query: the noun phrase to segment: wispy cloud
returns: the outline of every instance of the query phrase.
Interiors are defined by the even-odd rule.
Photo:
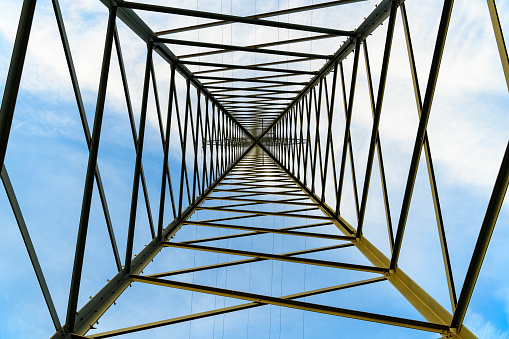
[[[509,331],[504,331],[500,329],[494,324],[492,322],[488,321],[480,314],[472,312],[465,318],[465,323],[468,324],[470,330],[474,333],[480,338],[485,339],[505,339],[509,338]]]
[[[460,237],[473,245],[485,206],[480,207],[489,197],[507,139],[509,102],[485,2],[456,2],[429,125],[429,133],[440,191],[453,203],[445,208],[448,220],[457,221],[450,229],[453,233],[452,258],[459,261],[455,274],[462,278],[472,252],[458,245]],[[33,164],[45,159],[23,151],[16,153],[17,189],[25,197],[23,207],[35,204],[37,192],[48,191],[55,195],[43,195],[45,202],[54,204],[46,211],[27,212],[38,239],[36,245],[44,261],[43,267],[51,278],[50,286],[63,316],[73,246],[66,245],[69,254],[59,269],[51,257],[58,242],[54,239],[44,242],[44,230],[59,216],[65,215],[59,223],[68,245],[74,241],[82,186],[81,180],[84,174],[75,169],[86,160],[86,149],[51,3],[39,1],[37,7],[21,89],[31,105],[19,106],[12,133],[26,134],[29,140],[53,139],[63,143],[80,140],[80,156],[65,158],[61,148],[55,147],[52,151],[61,153],[54,167],[66,171],[49,179],[50,173]],[[400,18],[398,18],[380,131],[386,164],[394,223],[398,217],[418,120]],[[98,0],[62,1],[61,5],[90,125],[94,111],[104,42],[107,10]],[[434,227],[428,186],[420,183],[415,200],[417,208],[406,235],[407,265],[414,277],[442,301],[448,302],[446,292],[437,286],[444,278],[430,280],[429,273],[441,259]],[[438,24],[435,19],[440,12],[440,1],[407,3],[423,96]],[[113,157],[100,162],[108,197],[113,197],[111,205],[119,240],[123,245],[128,207],[129,190],[132,165]],[[104,150],[113,154],[121,147],[132,147],[119,71],[114,52],[108,88],[106,124],[116,125],[102,137],[117,144]],[[144,43],[119,21],[119,30],[135,115],[139,116],[146,49]],[[368,143],[363,137],[369,136],[372,120],[367,89],[360,84],[355,100],[352,133],[359,190],[363,182]],[[20,1],[4,0],[0,17],[0,81],[4,84],[21,5]],[[348,16],[331,10],[319,11],[310,16],[302,14],[280,19],[315,25],[323,22],[332,27],[340,25],[353,30],[375,1],[356,4]],[[258,43],[275,32],[268,29],[248,27],[238,28],[232,36],[229,26],[200,34],[200,41],[243,45]],[[388,252],[381,194],[370,194],[367,233],[379,239],[376,244]],[[487,316],[472,311],[466,321],[467,326],[481,338],[508,338],[508,331]],[[108,260],[98,276],[85,283],[87,292],[94,293],[109,275],[111,251],[106,241],[96,241],[105,231],[96,199],[97,205],[91,239],[106,247]],[[375,88],[378,83],[383,46],[385,25],[368,38]],[[169,87],[169,67],[156,56],[155,63],[162,110],[165,116]],[[196,23],[200,20],[142,12],[141,17],[158,24],[156,29]],[[340,159],[343,111],[342,102],[338,98],[334,122],[336,162]],[[152,96],[149,103],[150,145],[160,146],[158,123]],[[30,169],[38,173],[41,186],[29,187],[20,162],[23,155],[31,158]],[[178,124],[173,119],[170,156],[177,162],[181,160]],[[316,41],[309,45],[291,46],[306,52],[329,53],[331,42]],[[233,14],[244,15],[254,12],[254,2],[233,2]],[[355,224],[351,188],[345,188],[344,209],[351,222]],[[217,58],[225,62],[253,63],[261,59],[228,55]],[[179,75],[177,87],[181,117],[184,111],[185,83]],[[507,2],[499,1],[499,13],[504,26],[508,27],[509,13]],[[16,229],[6,198],[2,193],[2,217],[10,215],[9,228]],[[74,196],[72,213],[68,204],[52,200],[60,194],[65,197]],[[156,207],[158,184],[150,184],[154,212]],[[258,4],[257,12],[276,9],[276,3]],[[49,320],[41,300],[37,307],[41,320]],[[31,280],[33,276],[27,261],[23,266],[27,272],[20,280]],[[29,327],[19,319],[28,316],[22,312],[13,322],[20,328]],[[126,319],[124,312],[110,316],[115,324]],[[502,297],[505,308],[498,311],[506,317],[509,311],[509,300]],[[196,298],[194,306],[205,309],[209,301]],[[365,76],[361,58],[358,83],[365,83]],[[495,243],[495,253],[503,258],[506,249]],[[419,177],[425,183],[426,169],[422,161]],[[352,61],[350,56],[346,62],[347,86]],[[177,255],[175,262],[188,263],[190,257]],[[498,227],[498,236],[504,240],[508,230]],[[421,259],[426,270],[420,270],[412,263]],[[497,286],[495,293],[508,295],[504,286]],[[220,5],[207,3],[209,10],[220,11]],[[351,187],[349,168],[347,168],[345,186]],[[370,185],[380,185],[378,175],[374,174]],[[179,327],[178,333],[185,337],[190,329]],[[204,329],[193,326],[192,332],[201,336]],[[177,309],[181,311],[191,303],[186,299]],[[163,309],[174,300],[160,299]],[[97,251],[92,258],[101,260],[103,252]],[[2,243],[18,233],[9,231]],[[162,153],[158,147],[157,156],[143,161],[155,161]],[[333,191],[328,191],[327,201],[334,201]],[[197,32],[189,32],[187,38],[197,39]],[[33,146],[39,151],[51,143]],[[429,248],[437,249],[436,255],[428,255]],[[1,261],[2,267],[14,267],[8,262]],[[22,299],[23,305],[32,305],[29,300]],[[327,135],[325,123],[320,134]],[[174,48],[179,53],[189,49]],[[37,294],[35,283],[30,287]],[[328,183],[333,180],[329,171]],[[194,2],[187,7],[196,8]]]

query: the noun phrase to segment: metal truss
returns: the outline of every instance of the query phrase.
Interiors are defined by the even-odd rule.
[[[430,69],[422,98],[405,5],[403,0],[382,0],[354,31],[271,20],[282,15],[353,5],[358,0],[338,0],[253,15],[246,17],[127,1],[100,0],[109,11],[96,106],[91,130],[58,0],[51,0],[89,153],[66,316],[59,318],[47,285],[4,162],[29,40],[36,0],[24,0],[0,110],[0,160],[2,180],[56,331],[52,338],[106,338],[256,308],[277,306],[438,333],[447,338],[476,338],[463,322],[509,183],[509,144],[506,148],[465,279],[459,294],[453,276],[427,129],[453,6],[453,0],[444,1]],[[400,212],[395,220],[391,214],[379,129],[397,15],[401,17],[419,121]],[[119,250],[100,172],[98,158],[109,73],[112,67],[118,67],[136,155],[124,260]],[[406,226],[420,159],[423,152],[426,160],[452,313],[440,304],[398,267]],[[90,330],[128,287],[146,284],[241,300],[238,304],[208,310],[104,332]],[[295,264],[302,267],[360,274],[351,281],[289,294],[261,293],[254,288],[228,288],[214,285],[175,278],[224,269],[265,272],[279,262]],[[101,290],[80,308],[78,304],[94,185],[97,187],[117,272]],[[322,304],[304,299],[341,290],[356,291],[360,286],[385,284],[394,287],[425,320],[419,320]],[[352,141],[353,106],[361,57],[364,61],[373,119],[362,190],[358,191]],[[293,31],[308,35],[243,46],[175,38],[176,34],[234,24],[252,25]],[[138,117],[132,105],[120,35],[116,25],[121,22],[147,44],[141,109]],[[143,159],[149,97],[154,99],[163,158],[157,214],[153,214]],[[374,246],[364,235],[368,197],[375,162],[378,168],[387,226],[388,256]],[[189,256],[217,254],[226,260],[188,267],[144,274],[158,254],[179,252]],[[207,19],[205,23],[156,32],[141,18],[145,13]],[[151,241],[135,255],[135,235],[140,183]],[[381,74],[373,74],[367,45],[374,30],[383,30],[385,35]],[[494,0],[487,0],[506,81],[509,89],[509,61]],[[170,79],[166,112],[161,108],[154,60],[157,56],[167,63]],[[329,54],[306,52],[294,47],[302,43],[343,38],[338,49]],[[342,213],[348,171],[351,177],[356,220],[346,221]],[[274,238],[307,239],[305,248],[285,252],[274,248]],[[252,63],[222,62],[221,55],[235,52],[247,56],[255,54],[263,60]],[[353,250],[364,259],[363,263],[337,260],[343,252]],[[168,46],[200,47],[199,51],[176,56]],[[323,63],[317,71],[302,67],[316,61]],[[345,71],[347,57],[353,58],[351,72]],[[317,241],[322,245],[308,249],[307,240]],[[241,76],[224,76],[232,70],[243,72]],[[328,259],[313,259],[307,254],[322,254]],[[377,91],[373,85],[372,76],[379,76]],[[243,250],[229,245],[242,244]],[[246,257],[231,261],[230,256]],[[117,65],[111,64],[116,52]],[[272,240],[272,249],[264,246]]]

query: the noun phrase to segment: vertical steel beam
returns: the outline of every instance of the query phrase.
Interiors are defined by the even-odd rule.
[[[460,332],[462,324],[465,315],[475,286],[491,237],[494,230],[499,213],[509,184],[509,142],[508,142],[499,172],[496,179],[494,187],[481,228],[472,257],[459,298],[457,307],[454,313],[450,328],[455,328]]]
[[[221,110],[219,108],[218,110],[218,116],[219,114],[218,121],[218,138],[220,141],[220,146],[221,154],[219,168],[219,173],[222,173],[224,168],[224,160],[225,162],[224,152],[223,141],[225,140],[224,127],[224,115],[221,114]]]
[[[413,151],[409,173],[405,190],[403,202],[396,235],[395,244],[391,260],[391,270],[396,268],[400,252],[412,194],[423,144],[432,103],[444,48],[454,0],[445,0],[442,13],[435,47],[422,110]]]
[[[220,147],[220,143],[216,141],[216,156],[215,173],[215,177],[218,177],[220,173],[220,166],[221,164],[220,159],[221,161],[220,153],[221,149]],[[221,138],[220,118],[219,113],[220,115],[220,109],[221,108],[217,107],[217,111],[213,112],[216,117],[216,126],[215,133],[216,137],[215,137],[217,141]]]
[[[381,74],[379,83],[377,99],[373,125],[371,135],[365,176],[359,214],[359,220],[357,230],[357,237],[361,236],[367,202],[373,162],[374,158],[375,146],[378,137],[379,121],[380,123],[382,104],[384,95],[391,50],[398,2],[393,1],[391,5],[391,9],[384,52]]]
[[[387,224],[389,243],[391,251],[392,251],[394,244],[394,239],[393,232],[392,221],[389,204],[388,194],[385,176],[385,172],[383,163],[383,159],[381,147],[380,136],[381,135],[377,134],[375,142],[376,149],[378,157],[379,169],[381,182],[381,186],[384,203]],[[369,60],[368,50],[367,45],[366,39],[363,44],[367,77],[369,93],[371,105],[372,113],[373,117],[375,116],[376,108],[376,104],[374,98],[374,94],[371,75],[371,70]]]
[[[227,138],[228,146],[228,165],[230,164],[232,160],[231,155],[232,157],[232,152],[231,143],[233,135],[232,132],[232,122],[230,118],[227,119],[228,123],[228,140]]]
[[[307,105],[305,105],[307,109],[306,116],[307,124],[306,122],[307,130],[307,144],[305,156],[304,161],[304,185],[308,184],[307,183],[308,163],[308,157],[309,159],[309,163],[311,168],[312,159],[312,155],[310,154],[311,148],[311,134],[310,132],[311,124],[310,124],[312,95],[312,91],[310,91],[309,94],[304,97],[303,100]],[[309,96],[309,103],[305,102]]]
[[[138,138],[136,130],[135,121],[130,97],[128,84],[127,77],[124,65],[120,42],[117,30],[115,29],[114,39],[120,71],[126,103],[130,126],[134,145],[135,149],[138,142]],[[143,164],[141,170],[141,180],[145,203],[148,218],[149,222],[149,225],[153,225],[153,220],[151,210],[146,182],[144,173]],[[171,180],[169,184],[171,188]]]
[[[61,325],[47,285],[39,262],[24,219],[13,188],[6,169],[5,166],[2,166],[1,173],[1,178],[9,201],[15,217],[28,254],[42,292],[52,320],[56,330],[60,330]]]
[[[204,191],[207,186],[208,186],[208,182],[207,163],[207,142],[206,144],[208,133],[207,129],[208,125],[208,108],[209,102],[207,97],[205,97],[205,118],[202,118],[203,120],[201,127],[202,143],[203,158],[202,167],[202,187]]]
[[[424,142],[423,144],[426,160],[431,191],[434,204],[435,213],[441,246],[442,253],[449,292],[452,310],[454,311],[456,307],[457,301],[456,293],[446,237],[445,230],[438,193],[438,189],[435,177],[433,164],[429,142],[427,132],[424,134]],[[401,3],[401,12],[403,25],[406,41],[412,78],[416,100],[418,115],[420,119],[422,112],[422,103],[413,50],[408,22],[406,12],[405,4]]]
[[[175,85],[175,67],[172,63],[171,68],[171,75],[169,96],[167,117],[166,126],[166,131],[165,133],[166,137],[164,145],[163,156],[163,165],[161,187],[160,198],[160,202],[158,224],[157,238],[160,239],[162,238],[162,234],[163,226],[162,228],[164,213],[164,207],[166,187],[166,175],[170,173],[165,170],[169,167],[168,160],[169,146],[170,140],[171,122],[174,87]],[[172,191],[172,187],[170,185],[169,189],[171,194],[173,195]],[[174,209],[174,217],[176,217]],[[173,196],[172,201],[173,203]]]
[[[197,113],[196,122],[196,129],[197,130],[193,131],[193,121],[191,116],[191,130],[193,142],[194,157],[193,168],[193,181],[192,202],[194,202],[196,195],[198,185],[198,192],[201,192],[198,170],[198,141],[200,124],[201,108],[201,93],[199,89],[197,89],[197,106],[196,115]]]
[[[213,135],[212,131],[211,122],[209,118],[209,105],[211,104],[207,104],[206,115],[206,137],[208,136],[211,141],[209,145],[209,149],[210,153],[209,155],[210,161],[208,165],[208,175],[207,179],[210,180],[210,183],[213,182],[213,144],[212,139],[213,141]],[[207,181],[207,186],[209,185],[209,181]],[[204,154],[206,154],[205,151]]]
[[[323,79],[320,79],[319,84],[319,94],[317,99],[316,92],[316,87],[313,88],[315,103],[314,107],[315,109],[315,124],[316,122],[315,135],[314,156],[312,166],[311,190],[315,193],[316,168],[317,158],[320,154],[319,149],[319,125],[321,97],[322,93],[323,83]],[[321,155],[320,157],[320,165],[321,163]],[[320,178],[321,176],[321,169],[320,171]]]
[[[296,106],[292,109],[293,111],[293,137],[292,156],[292,172],[295,173],[295,168],[297,152],[297,125],[297,106]]]
[[[293,126],[292,121],[293,107],[288,113],[286,118],[287,120],[287,133],[285,143],[287,147],[287,162],[289,169],[291,166],[291,159],[292,151],[291,142],[292,128]]]
[[[303,127],[304,109],[304,105],[303,101],[300,101],[297,106],[301,108],[299,109],[298,109],[300,121],[299,129],[300,131],[300,139],[301,141],[297,158],[298,167],[297,168],[297,178],[301,178],[300,174],[302,165],[301,164],[301,160],[303,160],[304,152],[304,134]]]
[[[182,153],[181,168],[180,184],[179,193],[179,200],[178,215],[180,216],[182,212],[183,204],[183,191],[184,179],[187,178],[186,154],[187,146],[186,148],[187,142],[187,128],[189,112],[190,100],[190,83],[189,78],[186,82],[187,91],[186,92],[186,102],[184,122],[183,137],[181,134],[181,149]],[[191,201],[190,193],[188,187],[188,200]],[[180,127],[180,121],[179,124]]]
[[[198,118],[199,124],[200,126],[196,136],[198,145],[201,143],[201,149],[204,150],[205,142],[204,126],[203,109],[200,109],[199,112]],[[206,159],[205,158],[205,154],[204,154],[201,159],[202,159],[202,172],[201,185],[200,183],[200,179],[198,175],[198,184],[200,188],[199,193],[197,194],[201,195],[205,189],[205,176],[206,178],[205,163]],[[204,96],[205,102],[205,109],[208,102],[207,98],[208,97]],[[200,137],[201,134],[201,139]]]
[[[288,167],[290,167],[291,157],[291,146],[290,142],[291,138],[291,129],[292,127],[291,114],[294,108],[290,109],[290,110],[286,116],[286,136],[285,140],[286,150],[286,160]]]
[[[189,203],[193,202],[195,195],[195,184],[196,184],[195,180],[196,172],[195,159],[197,159],[197,154],[194,150],[196,145],[195,136],[195,131],[193,115],[192,101],[190,99],[189,104],[189,125],[190,123],[189,130],[190,132],[192,145],[191,146],[192,153],[194,155],[190,162],[192,167],[192,175],[191,182],[192,188],[190,191],[191,193],[189,197],[190,199]],[[197,97],[197,106],[196,113],[198,117],[199,101],[199,94]]]
[[[340,168],[340,173],[338,182],[337,195],[338,198],[336,204],[336,216],[340,215],[340,208],[345,167],[348,139],[350,136],[350,128],[352,117],[352,113],[354,96],[356,84],[360,47],[361,40],[357,37],[355,44],[355,50],[352,75],[348,105],[347,115],[345,125],[344,139],[343,142],[342,156]]]
[[[36,0],[24,0],[22,7],[17,31],[12,54],[3,95],[2,102],[0,108],[0,166],[3,166],[11,127],[19,88],[25,59],[35,8]]]
[[[159,97],[158,92],[157,81],[154,66],[152,60],[150,67],[152,86],[158,121],[160,136],[162,146],[164,150],[165,138],[166,138],[164,134],[162,122],[162,117]],[[152,238],[156,237],[153,219],[150,207],[149,206],[149,200],[148,193],[145,185],[143,190],[145,201],[147,205],[147,212],[148,216],[149,226],[151,233]],[[168,169],[168,177],[169,185],[171,188],[171,178],[169,174],[169,166]],[[143,165],[140,172],[143,173]]]
[[[182,130],[183,130],[181,122],[179,109],[177,97],[177,93],[176,86],[174,88],[175,108],[178,126],[180,140],[181,146],[185,145],[186,141],[184,138]],[[183,166],[186,186],[187,191],[188,195],[188,199],[190,196],[189,183],[187,170],[187,166]],[[186,93],[185,114],[185,116],[187,116],[188,108],[188,98]],[[184,127],[187,131],[187,122]],[[184,163],[185,161],[185,156],[183,159]],[[190,82],[189,78],[187,82],[185,83]],[[188,87],[187,84],[186,87]]]
[[[358,222],[359,218],[359,206],[358,187],[356,177],[355,164],[353,150],[351,135],[350,133],[347,140],[348,144],[348,151],[350,158],[350,168],[352,179],[352,185],[354,197],[355,210]],[[343,101],[344,105],[345,119],[346,121],[348,114],[348,101],[347,101],[345,84],[343,64],[342,62],[339,63],[340,69],[341,78]],[[336,199],[340,199],[341,195],[342,190],[336,190]],[[335,187],[339,187],[339,183],[335,177]]]
[[[224,150],[225,154],[223,156],[225,160],[225,162],[223,170],[226,168],[229,163],[230,160],[229,155],[230,154],[229,150],[230,131],[229,120],[227,116],[223,113],[224,125]]]
[[[487,0],[487,2],[494,31],[495,36],[500,56],[503,69],[505,76],[506,84],[509,91],[509,59],[507,49],[506,47],[502,29],[499,18],[495,2],[495,0]]]
[[[89,220],[94,180],[95,169],[97,165],[97,159],[106,93],[113,41],[117,6],[111,5],[109,10],[109,14],[107,28],[100,79],[93,128],[92,135],[92,139],[87,168],[81,213],[76,246],[73,269],[70,288],[68,305],[66,319],[66,332],[72,333],[74,329],[76,311],[79,292],[88,225]]]
[[[226,132],[225,138],[226,156],[225,169],[230,163],[230,159],[231,161],[230,154],[230,150],[231,130],[230,121],[229,117],[224,114],[225,116],[225,134]]]
[[[333,81],[331,91],[331,96],[330,105],[328,104],[329,100],[328,99],[327,86],[325,86],[326,99],[327,105],[327,112],[328,124],[326,144],[325,158],[324,163],[325,161],[322,183],[323,181],[323,186],[321,199],[323,203],[325,199],[325,192],[327,173],[329,152],[331,143],[332,133],[332,121],[334,109],[335,97],[337,77],[338,66],[335,62],[333,71],[334,75],[333,76]]]
[[[126,251],[125,266],[124,270],[126,273],[130,273],[134,239],[134,235],[136,219],[138,197],[142,160],[144,139],[149,90],[153,48],[153,42],[149,41],[147,44],[147,52],[145,74],[142,98],[142,103],[139,126],[138,141],[136,148],[136,156],[134,173],[132,194],[128,232]]]
[[[53,7],[65,56],[78,109],[88,148],[90,151],[91,143],[91,136],[79,85],[70,48],[58,0],[52,0]],[[95,177],[103,211],[114,256],[118,272],[122,269],[120,257],[110,216],[100,172],[98,166],[95,167]]]
[[[316,169],[316,148],[313,152],[313,145],[311,145],[311,140],[310,138],[309,153],[310,151],[309,158],[309,167],[311,178],[311,191],[315,192],[314,185]],[[316,87],[312,87],[314,88],[310,91],[309,98],[309,125],[310,123],[309,130],[311,134],[311,119],[313,116],[311,113],[313,109],[313,96],[315,103],[315,111],[316,109]],[[315,141],[315,146],[316,144],[316,128],[314,133]],[[314,115],[316,124],[319,124],[316,120],[316,110]]]
[[[211,143],[211,178],[215,178],[217,177],[217,173],[218,153],[218,146],[216,142],[215,152],[214,152],[214,143]],[[215,115],[216,109],[216,105],[213,105],[211,114],[212,116],[211,138],[211,140],[217,139],[216,118],[215,119],[216,113]],[[215,162],[214,164],[214,158],[213,154],[215,153]]]

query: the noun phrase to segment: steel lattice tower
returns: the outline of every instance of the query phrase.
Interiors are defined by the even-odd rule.
[[[215,329],[217,316],[228,314],[247,314],[247,321],[273,322],[273,312],[280,312],[279,332],[283,325],[281,309],[304,310],[318,330],[322,321],[363,320],[346,326],[362,326],[368,322],[395,326],[419,331],[435,332],[445,338],[477,338],[462,324],[509,184],[509,143],[506,147],[477,238],[464,281],[455,283],[427,130],[453,8],[453,0],[443,1],[434,42],[430,71],[419,78],[404,0],[383,0],[367,14],[354,31],[295,23],[273,18],[327,8],[341,10],[362,0],[338,0],[243,16],[128,1],[101,0],[108,12],[108,16],[95,113],[87,116],[64,20],[58,0],[51,0],[74,96],[88,148],[84,186],[66,314],[58,316],[21,211],[31,209],[18,200],[4,164],[13,122],[36,7],[36,0],[24,0],[3,95],[0,114],[0,157],[2,181],[56,331],[52,338],[104,338],[140,332],[150,337],[150,328],[165,328],[172,337],[172,326],[200,319]],[[406,71],[414,90],[418,120],[400,197],[401,209],[390,203],[387,175],[382,149],[380,126],[395,30],[407,48],[410,70]],[[98,161],[102,125],[108,110],[106,100],[113,66],[119,74],[135,151],[128,223],[125,228],[125,245],[117,245],[119,230],[111,218]],[[441,305],[398,266],[420,162],[427,170],[442,259],[438,274],[444,276],[451,305]],[[97,293],[84,303],[82,294],[85,253],[96,249],[87,244],[93,202],[101,204],[113,261],[117,271]],[[191,297],[191,310],[163,319],[146,304],[144,310],[154,321],[104,331],[97,323],[118,300],[121,307],[134,308],[128,300],[142,301],[148,294],[172,304],[168,307],[181,312],[181,301]],[[239,45],[187,38],[178,35],[232,24],[296,32],[297,37],[268,36],[269,42]],[[129,31],[146,44],[140,112],[133,107],[121,40],[123,31]],[[359,301],[364,287],[377,291],[397,303],[409,303],[416,317],[373,311],[335,296],[352,295]],[[370,101],[365,103],[370,120],[365,139],[366,159],[354,158],[353,129],[355,95],[361,83],[367,89]],[[386,242],[387,249],[378,248],[365,236],[370,206],[367,202],[374,185],[382,194],[385,227],[375,243]],[[504,76],[509,89],[509,62],[495,0],[486,0],[498,49],[493,51],[502,62]],[[150,166],[156,162],[145,160],[144,144],[153,139],[149,114],[157,119],[155,133],[163,164],[154,171]],[[156,18],[200,18],[202,23],[156,32]],[[293,46],[322,40],[331,42],[333,54],[319,54],[312,49],[306,52]],[[380,70],[373,68],[367,45],[373,41],[382,47]],[[162,105],[156,74],[168,79],[167,106]],[[228,53],[257,56],[254,63],[248,57],[224,62],[224,58],[206,59]],[[148,243],[140,244],[139,232],[151,233]],[[194,51],[176,56],[172,47]],[[151,192],[155,172],[160,192]],[[157,285],[158,292],[143,292],[147,285]],[[354,208],[353,219],[347,219],[347,208]],[[299,322],[290,317],[283,320],[291,324]],[[166,64],[166,69],[157,68],[156,62]],[[363,177],[356,176],[360,162]],[[149,225],[142,232],[139,223]],[[157,194],[157,202],[148,203]]]

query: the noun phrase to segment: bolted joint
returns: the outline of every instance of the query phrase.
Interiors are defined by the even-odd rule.
[[[391,269],[393,268],[389,269],[385,272],[384,271],[384,276],[388,277],[394,275],[396,273],[396,269]]]

